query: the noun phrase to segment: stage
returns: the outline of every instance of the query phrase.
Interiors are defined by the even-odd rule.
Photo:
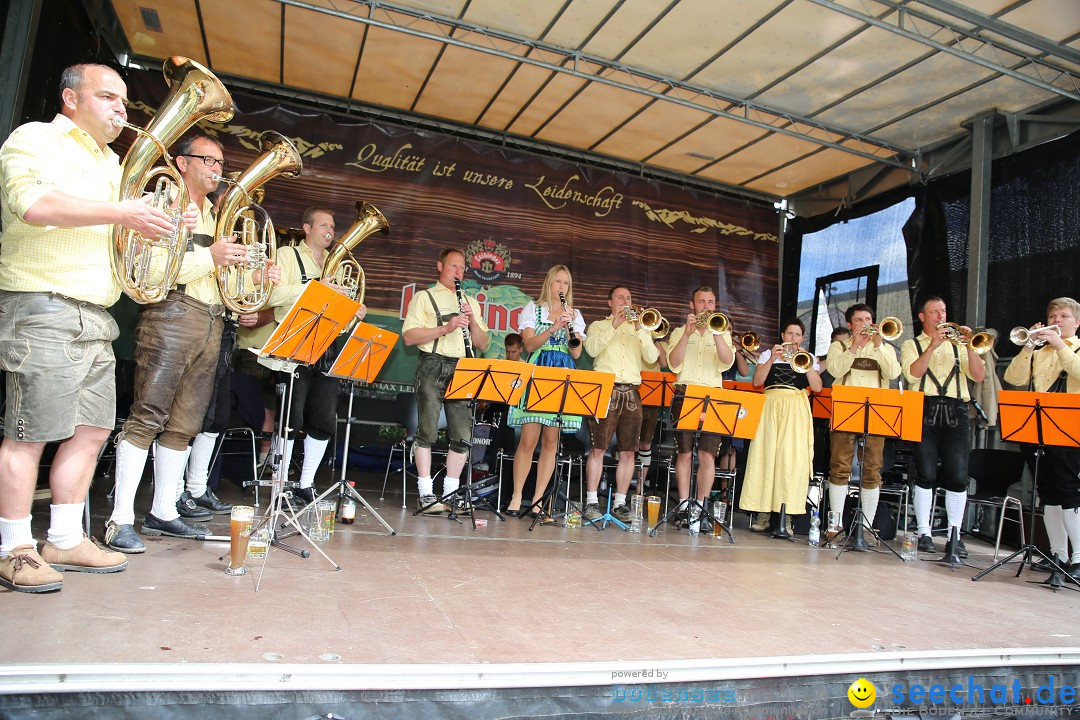
[[[1004,568],[974,583],[975,568],[950,569],[936,562],[903,563],[889,553],[844,553],[749,533],[746,515],[736,514],[735,544],[663,527],[655,538],[619,530],[541,526],[529,532],[529,521],[479,512],[484,528],[439,517],[416,517],[401,508],[400,486],[379,503],[380,476],[357,474],[362,494],[398,532],[393,537],[361,506],[355,526],[340,526],[322,547],[341,568],[339,572],[316,552],[306,559],[272,549],[257,593],[258,562],[241,578],[223,574],[229,544],[146,537],[147,553],[131,556],[128,571],[111,575],[66,573],[64,590],[44,595],[4,592],[6,626],[0,636],[0,717],[124,718],[149,716],[174,718],[439,717],[502,718],[633,714],[643,717],[843,717],[856,710],[846,695],[849,684],[864,676],[877,687],[877,714],[895,707],[886,688],[906,684],[1011,683],[1030,691],[1050,681],[1075,686],[1080,647],[1080,593],[1027,584],[1046,576]],[[101,482],[92,496],[94,534],[100,536],[108,505]],[[970,563],[979,569],[991,564],[993,548],[969,538]],[[45,501],[35,504],[35,536],[43,538],[48,511]],[[210,522],[213,534],[228,535],[228,515]],[[150,503],[146,481],[135,506],[142,512]],[[230,484],[222,499],[239,501],[241,491]]]

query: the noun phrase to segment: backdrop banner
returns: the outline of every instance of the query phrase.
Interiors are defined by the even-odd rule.
[[[515,331],[522,306],[537,295],[548,267],[563,263],[572,269],[574,303],[588,322],[606,317],[608,289],[617,284],[629,286],[637,303],[657,308],[675,325],[684,323],[691,291],[702,284],[717,288],[718,309],[730,315],[737,330],[761,332],[767,344],[776,335],[778,292],[778,221],[775,209],[652,181],[425,130],[325,114],[234,93],[237,112],[229,124],[202,123],[203,130],[223,143],[231,169],[244,169],[258,154],[258,135],[272,129],[292,139],[304,158],[302,178],[276,179],[267,184],[265,205],[278,228],[300,227],[303,210],[314,205],[333,210],[339,234],[353,222],[358,199],[374,204],[391,224],[390,234],[369,236],[354,253],[366,272],[368,322],[398,333],[411,297],[436,281],[436,257],[445,246],[464,250],[468,269],[462,289],[479,300],[494,336],[487,355],[503,357],[502,336]],[[168,91],[159,73],[133,71],[129,78],[131,122],[145,125]],[[413,381],[416,353],[399,342],[379,379],[389,389],[408,390]],[[113,147],[122,154],[133,134],[127,131]]]

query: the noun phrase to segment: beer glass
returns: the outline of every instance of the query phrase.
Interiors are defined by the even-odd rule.
[[[648,524],[650,529],[656,526],[659,522],[660,502],[660,498],[657,496],[649,496],[647,499],[647,510]]]
[[[254,508],[251,506],[233,505],[230,520],[230,562],[225,572],[230,575],[243,575],[247,573],[245,562],[247,554],[250,531],[254,516]]]
[[[722,524],[726,522],[727,508],[727,503],[724,501],[714,501],[712,513],[714,517],[712,534],[714,538],[723,538],[723,529]]]

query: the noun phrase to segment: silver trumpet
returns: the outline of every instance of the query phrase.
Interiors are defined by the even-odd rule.
[[[1047,344],[1047,340],[1043,339],[1032,340],[1032,335],[1036,334],[1042,331],[1055,330],[1060,337],[1061,333],[1059,325],[1042,326],[1038,323],[1030,328],[1019,326],[1012,329],[1009,334],[1010,341],[1016,345],[1025,345],[1031,340],[1035,348],[1039,348]]]

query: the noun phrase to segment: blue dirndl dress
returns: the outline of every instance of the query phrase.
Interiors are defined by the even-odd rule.
[[[538,366],[567,368],[574,369],[576,365],[569,351],[569,334],[565,327],[551,335],[546,343],[531,354],[529,362]],[[529,423],[537,423],[551,427],[558,425],[555,414],[530,412],[525,411],[527,396],[523,396],[520,404],[510,408],[507,422],[509,426],[517,427]],[[562,415],[562,433],[574,433],[581,427],[581,417],[576,415]],[[540,305],[535,305],[535,332],[539,334],[549,329],[554,323],[542,320],[542,309]]]

